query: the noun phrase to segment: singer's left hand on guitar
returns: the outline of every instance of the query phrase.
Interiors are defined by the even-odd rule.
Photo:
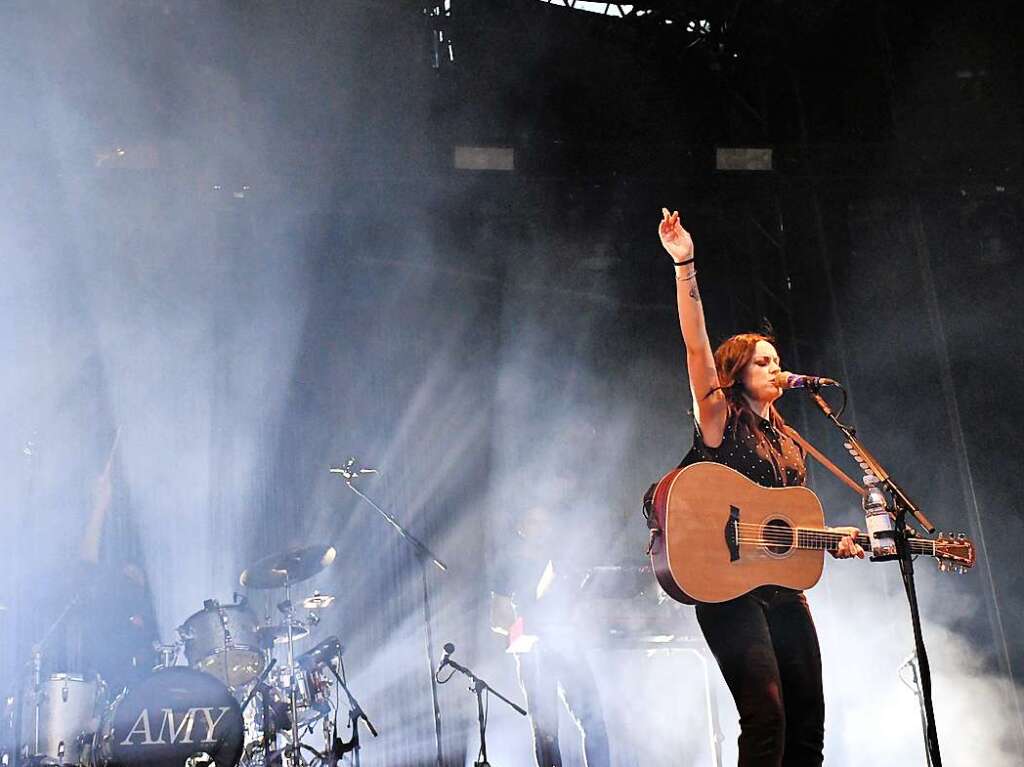
[[[835,552],[831,552],[833,557],[838,558],[851,558],[853,557],[864,558],[865,553],[862,547],[856,542],[860,532],[857,527],[847,526],[841,527],[830,527],[832,531],[844,534]]]

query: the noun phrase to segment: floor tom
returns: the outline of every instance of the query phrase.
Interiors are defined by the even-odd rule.
[[[48,764],[76,764],[80,761],[84,745],[96,729],[98,717],[105,703],[105,688],[98,677],[71,673],[53,673],[42,679],[38,690],[30,683],[22,697],[19,744],[22,757]]]

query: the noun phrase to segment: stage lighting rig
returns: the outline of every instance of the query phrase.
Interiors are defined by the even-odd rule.
[[[640,22],[650,25],[673,26],[689,34],[710,34],[723,32],[736,9],[728,4],[706,0],[668,0],[661,2],[654,0],[636,3],[597,2],[593,0],[535,0],[548,5],[620,19],[635,23]]]
[[[616,24],[623,24],[641,28],[653,34],[669,34],[681,40],[682,48],[703,47],[717,57],[727,53],[727,39],[740,6],[708,0],[649,0],[639,3],[614,3],[589,0],[519,0],[503,5],[498,15],[510,13],[527,15],[545,8],[562,8],[569,12],[607,18]],[[483,7],[470,5],[464,0],[429,0],[421,5],[423,15],[428,20],[431,37],[431,60],[433,69],[439,72],[451,67],[456,62],[456,47],[454,37],[454,15],[461,14],[461,34],[471,33],[473,21],[467,26],[467,18],[482,20],[488,16]],[[558,15],[549,13],[548,19]]]
[[[452,7],[454,0],[436,0],[423,6],[423,14],[428,20],[430,25],[432,42],[431,51],[432,67],[436,72],[455,64],[455,48],[452,36]]]

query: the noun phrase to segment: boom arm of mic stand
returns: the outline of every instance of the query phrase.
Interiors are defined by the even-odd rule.
[[[523,716],[527,716],[527,711],[504,696],[495,690],[483,680],[476,676],[472,671],[453,660],[449,659],[446,664],[468,677],[474,684],[474,688],[480,691],[486,690],[507,704],[518,713]]]
[[[811,398],[823,413],[843,434],[847,441],[868,466],[868,470],[889,490],[896,505],[906,511],[910,512],[917,521],[929,534],[934,533],[935,528],[925,515],[895,482],[889,473],[871,453],[867,450],[856,436],[853,429],[840,421],[827,402],[821,395],[817,387],[808,387],[807,390]]]
[[[448,571],[447,565],[436,556],[430,549],[411,533],[402,526],[395,517],[382,508],[370,498],[353,485],[350,477],[346,477],[345,484],[358,496],[366,502],[373,508],[395,529],[397,533],[409,542],[420,556],[431,561],[442,571]]]
[[[271,660],[253,685],[240,707],[243,712],[252,700],[257,692],[259,691],[262,684],[269,675],[271,671],[277,663],[277,658]]]
[[[365,722],[369,730],[374,737],[378,737],[378,733],[374,726],[365,713],[358,702],[354,697],[341,677],[331,664],[326,664],[347,696],[351,708],[353,720],[357,722],[360,718]]]

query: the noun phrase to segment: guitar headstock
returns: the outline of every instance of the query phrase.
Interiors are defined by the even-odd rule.
[[[941,532],[934,541],[934,555],[937,559],[940,571],[954,571],[962,574],[975,564],[976,558],[974,544],[962,533],[955,535],[948,535]]]

